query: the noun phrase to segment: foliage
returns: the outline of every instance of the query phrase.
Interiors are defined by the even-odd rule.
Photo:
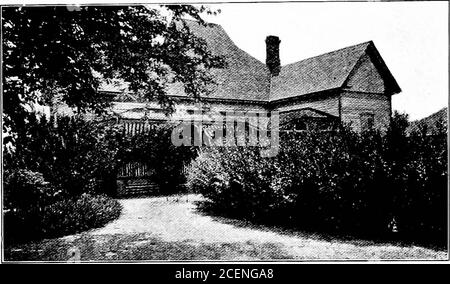
[[[18,242],[45,237],[53,237],[76,233],[93,228],[100,227],[113,220],[119,217],[122,209],[120,204],[116,200],[103,196],[95,196],[88,194],[83,194],[78,198],[61,200],[41,208],[38,213],[30,212],[7,212],[5,215],[5,236],[7,242]]]
[[[42,208],[58,200],[60,193],[50,183],[46,181],[41,173],[23,169],[19,169],[16,171],[7,170],[4,175],[6,179],[3,185],[4,191],[4,208],[10,211],[17,212],[24,211],[37,213]]]
[[[43,118],[30,117],[26,131],[18,133],[14,152],[5,152],[4,161],[5,169],[12,171],[19,169],[26,169],[36,172],[42,173],[43,178],[59,190],[63,196],[77,196],[84,192],[104,192],[112,186],[101,182],[111,180],[110,177],[114,175],[117,165],[118,141],[117,137],[119,133],[118,129],[108,123],[101,123],[94,121],[87,121],[80,117],[60,117],[49,121]]]
[[[447,130],[436,128],[433,135],[427,135],[423,133],[413,133],[408,144],[409,148],[409,159],[406,161],[404,178],[399,195],[399,222],[403,222],[403,229],[413,234],[417,234],[420,236],[425,236],[432,233],[430,237],[435,237],[440,238],[446,234],[448,221],[447,211],[448,189],[448,151]]]
[[[121,210],[121,206],[117,201],[101,195],[95,196],[88,194],[84,194],[74,201],[72,200],[64,200],[53,204],[45,208],[42,221],[45,225],[45,229],[44,231],[46,235],[62,235],[81,231],[102,226],[110,221],[119,217]]]
[[[81,231],[93,227],[100,226],[117,217],[120,212],[117,202],[92,194],[113,193],[117,169],[128,161],[138,161],[149,162],[154,170],[157,181],[165,192],[179,190],[177,186],[184,182],[183,166],[195,153],[192,149],[185,147],[174,147],[170,140],[172,126],[166,125],[156,126],[148,132],[132,137],[123,136],[121,128],[108,122],[88,121],[80,117],[60,117],[55,120],[37,119],[28,122],[29,127],[25,133],[19,133],[14,151],[5,153],[5,221],[5,228],[8,241],[19,241],[31,238],[51,237]]]
[[[385,134],[375,131],[356,133],[344,128],[336,132],[311,132],[282,136],[280,153],[275,158],[262,158],[257,147],[239,147],[205,148],[189,167],[188,184],[191,189],[203,194],[208,200],[206,207],[218,213],[260,222],[282,224],[307,229],[351,233],[381,237],[392,236],[395,231],[402,238],[444,244],[447,225],[446,213],[447,207],[447,133],[441,133],[431,136],[416,134],[408,138],[405,134],[405,116],[395,114],[390,130]]]
[[[107,182],[114,182],[113,176],[117,165],[116,160],[118,143],[116,137],[119,130],[112,126],[92,121],[87,121],[78,117],[64,117],[48,121],[44,118],[38,119],[33,116],[34,120],[29,120],[26,132],[19,132],[14,151],[5,152],[4,159],[4,185],[5,235],[9,242],[27,240],[35,238],[56,236],[60,234],[77,232],[95,226],[99,226],[117,217],[120,212],[117,202],[106,198],[90,195],[107,192],[115,187]]]
[[[89,111],[103,113],[110,102],[110,98],[98,92],[101,83],[122,82],[133,92],[145,100],[158,100],[167,111],[173,110],[173,102],[166,94],[167,85],[174,83],[183,83],[185,93],[196,98],[209,92],[213,80],[209,73],[209,69],[224,67],[223,58],[211,55],[205,41],[193,35],[183,20],[187,15],[204,24],[201,13],[216,13],[203,7],[184,5],[162,5],[170,16],[164,16],[161,9],[155,9],[144,6],[113,6],[107,7],[85,6],[73,9],[62,6],[30,7],[7,7],[2,9],[3,53],[4,64],[3,81],[3,124],[6,135],[3,140],[4,154],[6,204],[8,231],[40,236],[66,232],[73,232],[102,224],[117,215],[118,210],[112,202],[89,194],[109,193],[106,189],[113,190],[117,169],[125,159],[119,159],[126,146],[118,129],[110,124],[83,120],[81,116],[46,119],[36,117],[33,109],[36,104],[51,105],[57,97],[69,106],[74,108],[77,115]],[[178,181],[180,165],[169,161],[181,160],[179,154],[169,146],[161,144],[157,147],[159,153],[141,152],[156,160],[158,175],[167,179],[167,187]],[[164,153],[169,153],[170,160],[159,159]],[[144,142],[147,137],[140,138],[150,150],[149,141]]]
[[[14,151],[4,153],[5,169],[12,173],[20,169],[26,169],[38,173],[57,190],[61,196],[68,197],[78,196],[84,193],[102,193],[114,196],[116,185],[115,183],[118,169],[128,162],[134,162],[138,161],[149,165],[153,172],[152,180],[158,184],[162,192],[170,193],[181,190],[180,185],[185,184],[184,166],[195,156],[196,152],[192,147],[175,147],[171,142],[172,124],[153,125],[149,131],[133,136],[124,136],[120,126],[111,122],[90,121],[78,116],[74,117],[59,117],[55,119],[48,120],[43,117],[28,121],[29,126],[24,133],[18,134]]]
[[[169,97],[165,95],[167,84],[175,82],[183,83],[185,92],[197,98],[207,92],[212,79],[208,72],[211,68],[222,67],[224,63],[222,58],[211,55],[207,49],[205,41],[194,36],[182,19],[188,15],[204,23],[199,16],[204,12],[215,13],[205,8],[186,5],[166,5],[162,7],[172,16],[164,16],[160,9],[155,9],[144,6],[117,6],[82,6],[76,9],[69,9],[63,6],[27,7],[2,7],[3,37],[3,99],[5,127],[12,127],[13,132],[26,128],[27,105],[35,102],[46,103],[56,94],[61,95],[64,102],[80,111],[91,110],[102,112],[108,104],[108,99],[97,92],[101,82],[115,79],[129,83],[129,89],[147,99],[156,99],[170,111],[173,105]]]

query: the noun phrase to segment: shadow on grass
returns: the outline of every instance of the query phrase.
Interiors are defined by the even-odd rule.
[[[156,260],[233,260],[237,261],[262,260],[288,260],[293,258],[284,250],[281,244],[267,242],[263,243],[247,242],[219,243],[196,243],[189,241],[168,242],[147,234],[89,235],[85,234],[71,241],[60,239],[50,239],[39,242],[35,242],[13,248],[5,248],[5,261],[56,261],[60,262],[73,261],[133,261]],[[73,258],[79,256],[78,260]]]

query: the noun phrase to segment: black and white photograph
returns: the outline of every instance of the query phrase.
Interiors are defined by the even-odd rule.
[[[345,263],[448,263],[448,206],[449,3],[445,1],[371,1],[367,2],[317,1],[222,1],[186,2],[166,1],[131,1],[7,2],[1,4],[1,110],[2,114],[1,181],[1,263],[160,263],[234,264],[238,269],[240,264]],[[169,275],[172,279],[255,278],[277,278],[276,272],[268,266],[261,269],[194,271],[184,268]]]

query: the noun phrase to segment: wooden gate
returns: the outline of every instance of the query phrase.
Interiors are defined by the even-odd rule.
[[[118,173],[118,177],[122,177],[124,178],[128,177],[130,178],[135,177],[133,178],[146,177],[150,177],[152,176],[152,172],[147,164],[139,162],[129,162],[120,168]]]
[[[154,181],[154,172],[149,163],[145,163],[137,161],[133,161],[127,163],[120,168],[117,175],[117,192],[119,197],[143,195],[155,194],[159,189],[157,185]],[[128,120],[123,119],[118,122],[123,126],[123,134],[127,136],[132,136],[151,130],[155,125],[154,123],[144,120]]]

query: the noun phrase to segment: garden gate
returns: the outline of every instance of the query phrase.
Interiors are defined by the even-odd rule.
[[[154,172],[149,163],[146,163],[135,161],[127,163],[120,168],[117,175],[117,193],[119,197],[152,194],[159,190],[157,184],[153,181],[154,177]],[[123,126],[123,134],[127,136],[132,136],[151,130],[155,124],[148,120],[120,119],[119,124]]]

